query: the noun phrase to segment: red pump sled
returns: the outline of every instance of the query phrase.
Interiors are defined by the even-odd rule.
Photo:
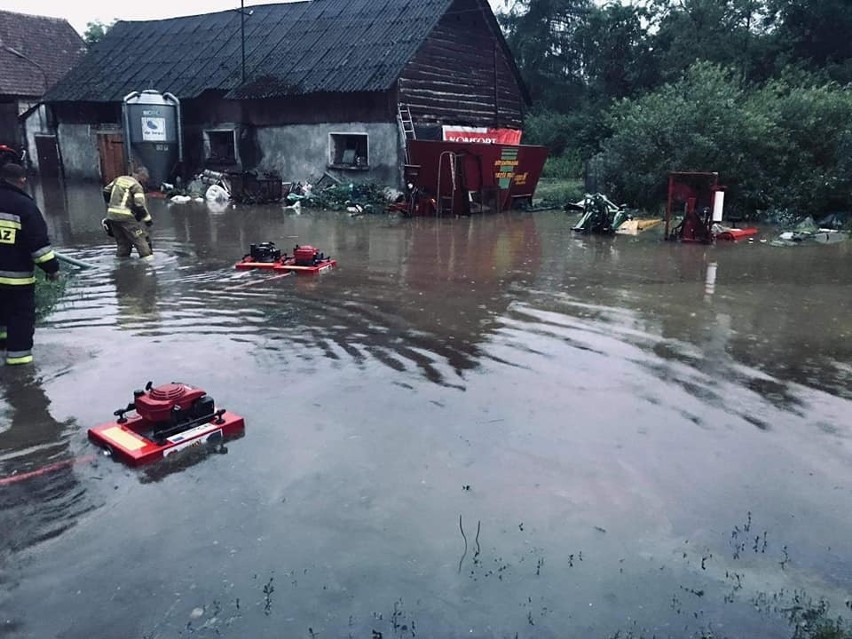
[[[271,241],[258,244],[250,244],[250,253],[246,255],[234,267],[239,270],[271,270],[277,272],[290,272],[319,273],[330,269],[336,266],[336,261],[325,255],[314,247],[309,245],[295,246],[292,257],[283,253]]]
[[[185,384],[175,382],[154,387],[149,381],[144,390],[134,390],[134,400],[127,407],[114,411],[117,420],[88,429],[88,436],[91,441],[119,460],[133,467],[155,462],[188,448],[204,444],[219,445],[226,440],[243,436],[245,428],[244,418],[222,409],[216,410],[214,400],[202,389]],[[135,411],[135,415],[126,415]]]

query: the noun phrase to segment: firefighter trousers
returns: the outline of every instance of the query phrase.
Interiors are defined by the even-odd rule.
[[[108,220],[111,227],[116,243],[118,257],[129,257],[134,246],[140,258],[146,258],[153,254],[147,230],[142,224],[134,219],[126,220]]]
[[[32,352],[35,323],[35,285],[0,285],[0,351],[4,350],[5,344],[5,361],[7,365],[32,363]]]

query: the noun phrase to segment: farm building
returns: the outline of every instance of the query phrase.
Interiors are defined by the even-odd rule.
[[[45,98],[53,111],[66,178],[109,180],[126,168],[122,121],[122,100],[131,93],[153,90],[174,96],[180,105],[182,161],[173,172],[187,176],[200,170],[273,172],[285,179],[317,179],[327,172],[335,178],[402,185],[408,138],[442,140],[455,129],[519,138],[528,99],[516,67],[487,0],[312,0],[155,21],[119,22]]]
[[[85,52],[85,45],[82,39],[66,20],[11,12],[0,10],[0,143],[18,151],[26,149],[33,162],[38,165],[38,156],[47,157],[55,166],[58,160],[47,111],[39,103],[45,92],[70,70]]]

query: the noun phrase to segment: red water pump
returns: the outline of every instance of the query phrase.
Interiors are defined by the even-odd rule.
[[[127,408],[135,408],[138,415],[152,424],[156,433],[176,427],[185,422],[212,416],[215,411],[214,399],[208,396],[204,390],[184,384],[176,383],[170,383],[155,387],[149,382],[144,390],[134,390],[134,403]],[[117,415],[122,414],[117,411]]]
[[[154,387],[151,381],[143,389],[133,391],[134,401],[125,407],[115,411],[116,421],[89,429],[88,433],[90,440],[131,465],[138,465],[155,461],[185,448],[207,442],[218,443],[227,438],[241,435],[245,429],[244,419],[223,409],[217,410],[213,399],[202,389],[186,384],[174,382]],[[135,411],[135,415],[126,415]]]
[[[293,258],[296,266],[314,266],[320,261],[324,259],[323,254],[316,248],[310,245],[296,245],[294,249]]]

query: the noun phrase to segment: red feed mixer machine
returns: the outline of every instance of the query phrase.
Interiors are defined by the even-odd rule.
[[[185,449],[202,444],[220,444],[226,440],[241,436],[245,429],[244,419],[224,409],[216,409],[214,400],[202,389],[185,384],[174,382],[155,387],[149,381],[144,390],[135,390],[133,402],[114,412],[117,420],[88,429],[88,438],[114,457],[134,467],[154,462]]]

